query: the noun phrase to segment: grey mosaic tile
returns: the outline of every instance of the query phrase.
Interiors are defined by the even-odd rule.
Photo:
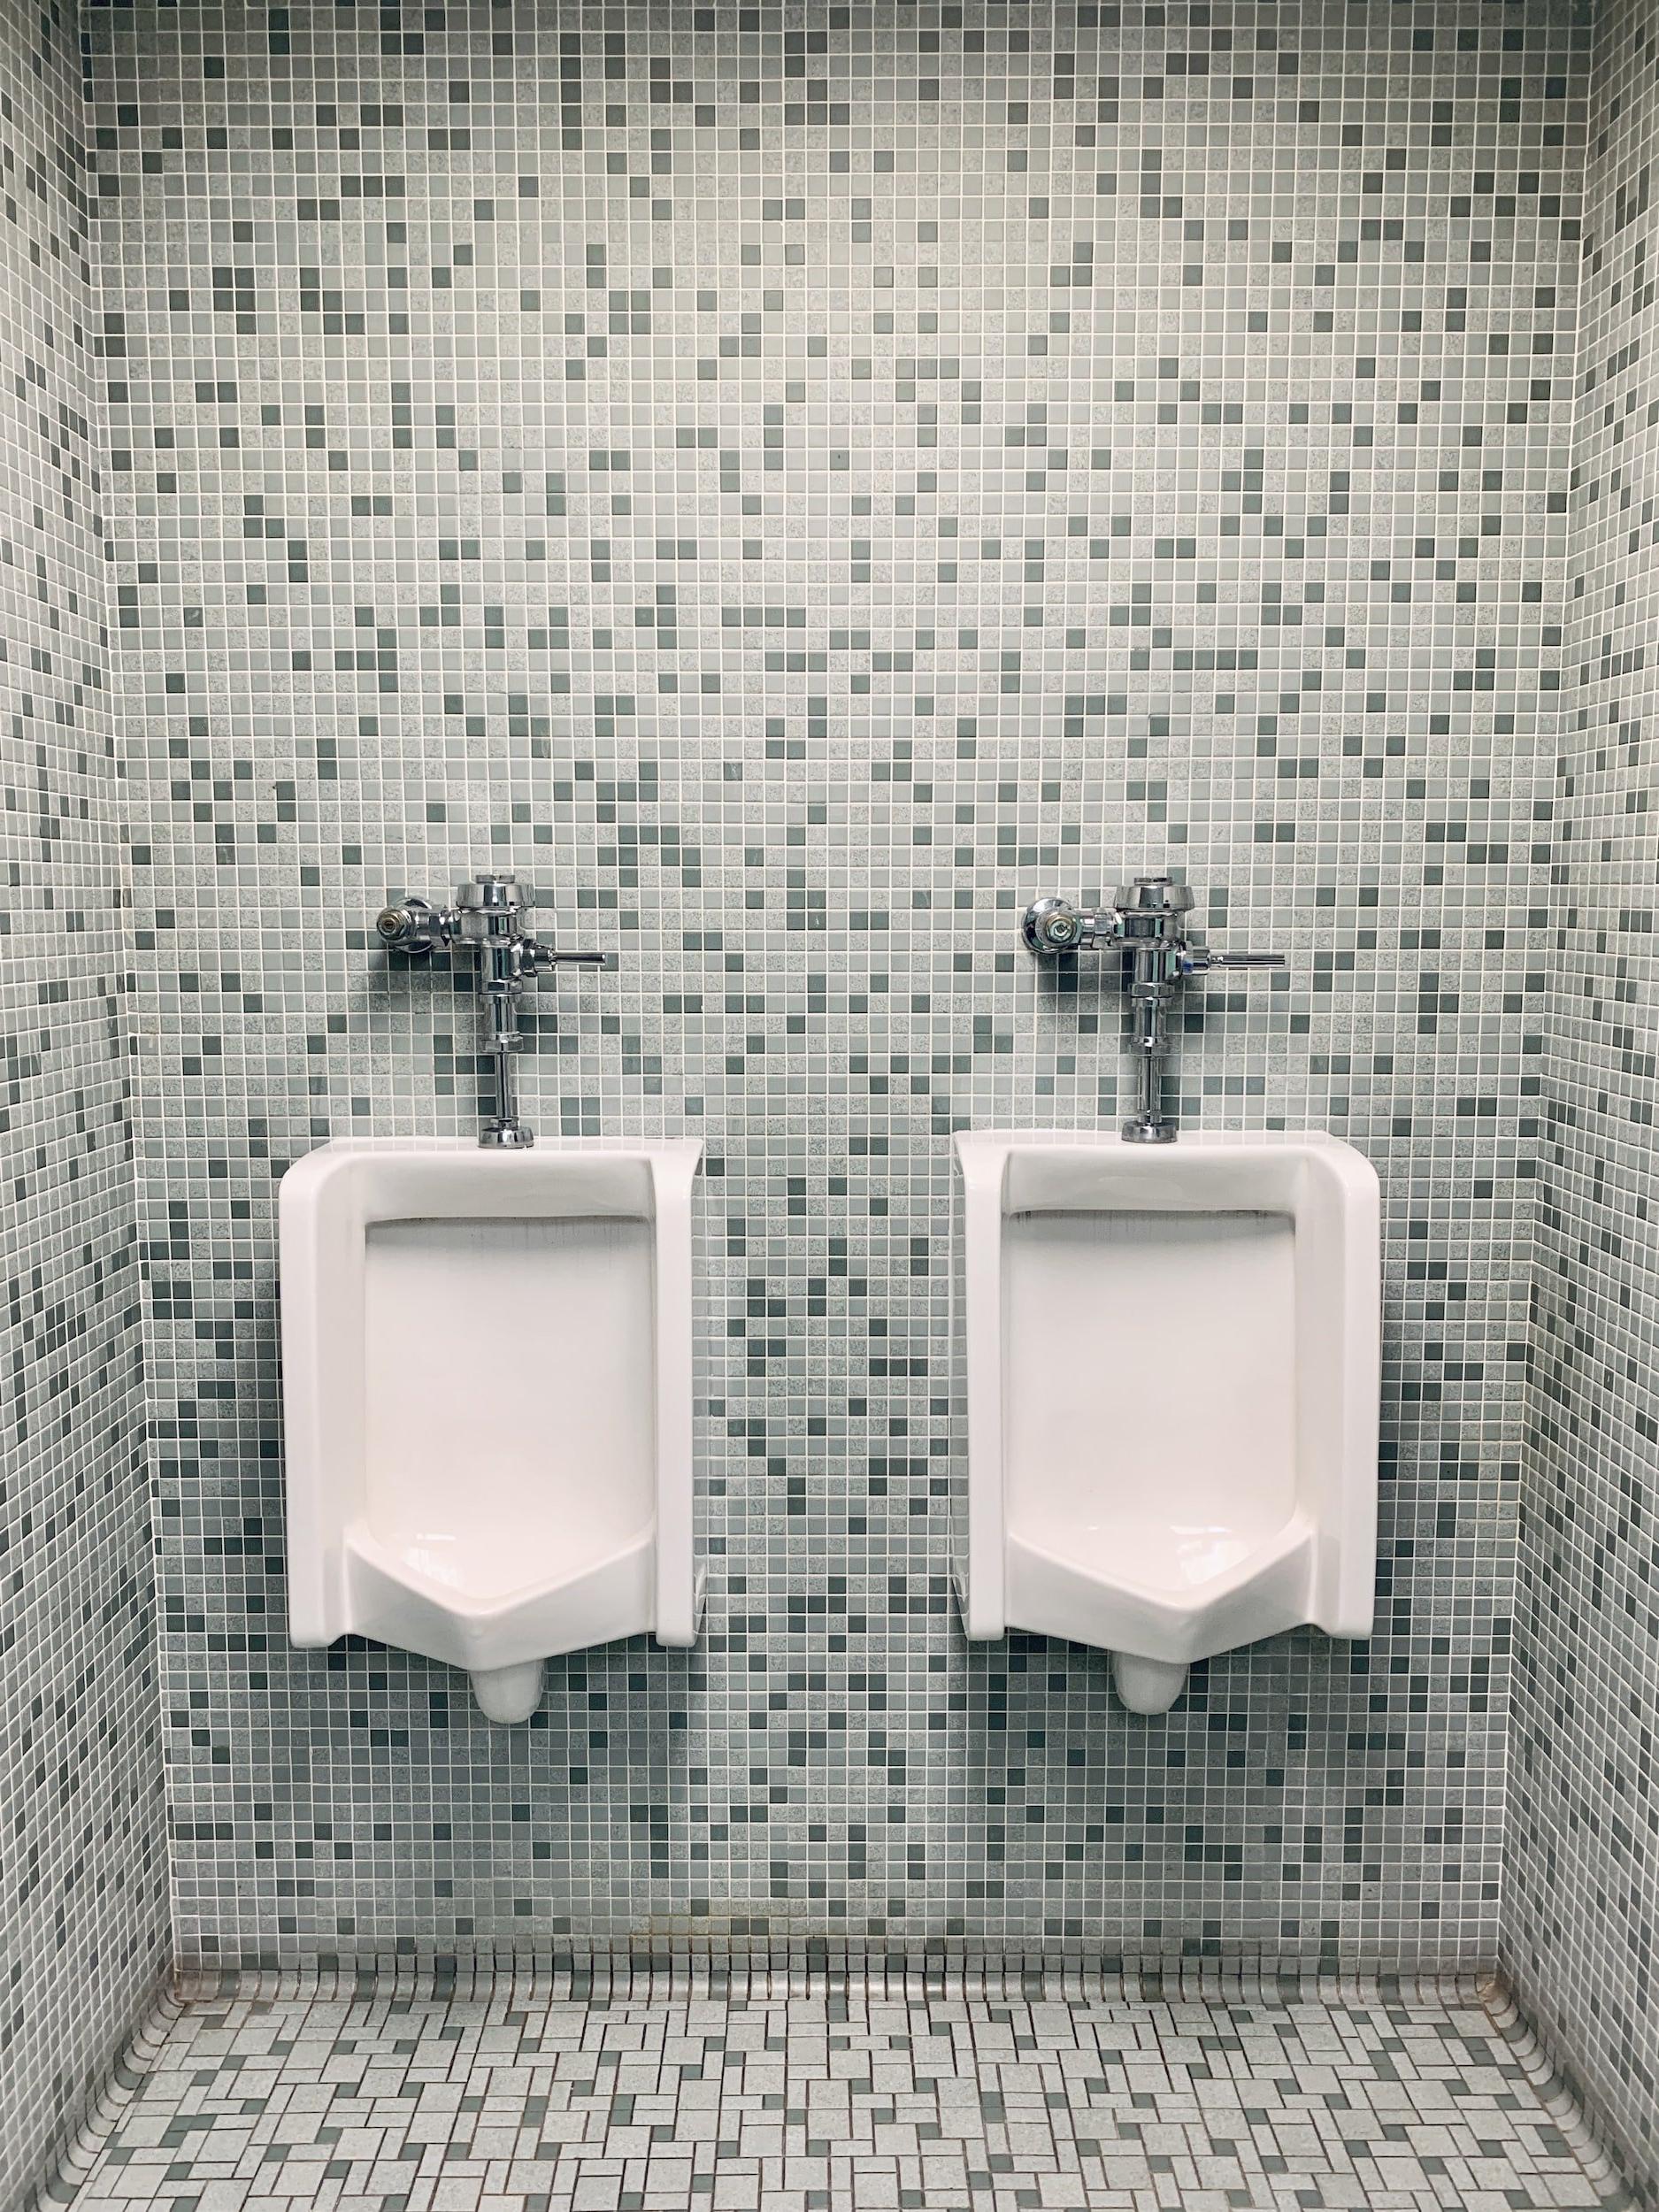
[[[1653,1717],[1659,1681],[1654,1371],[1659,1340],[1659,1236],[1653,1221],[1655,882],[1659,863],[1650,635],[1659,582],[1653,546],[1655,386],[1648,355],[1654,338],[1652,165],[1659,136],[1659,40],[1651,9],[1611,4],[1598,14],[1588,171],[1571,523],[1568,678],[1557,770],[1547,1059],[1544,1063],[1538,1260],[1517,1597],[1511,1809],[1507,1829],[1502,1954],[1525,2001],[1609,2134],[1625,2144],[1633,2172],[1659,2177],[1659,2015],[1655,1929],[1659,1918],[1659,1787],[1654,1772]]]
[[[52,7],[0,11],[0,1184],[5,1202],[0,1372],[0,2203],[11,2205],[92,2094],[149,2000],[165,1965],[167,1898],[153,1594],[142,1423],[139,1279],[130,1146],[126,989],[128,962],[104,595],[104,537],[87,162],[73,14]]]
[[[1546,763],[1558,695],[1584,27],[1551,4],[541,10],[202,6],[88,12],[104,297],[118,664],[133,778],[143,1095],[139,1134],[180,1941],[195,1963],[669,1934],[718,1949],[807,1934],[1379,1962],[1486,1959],[1496,1940],[1509,1625],[1549,856]],[[1327,1125],[1376,1160],[1386,1193],[1388,1357],[1380,1633],[1352,1650],[1296,1636],[1210,1664],[1169,1723],[1133,1723],[1110,1702],[1102,1655],[1028,1640],[965,1653],[945,1581],[947,1134],[961,1124],[1117,1117],[1118,1004],[1033,972],[1012,941],[1025,900],[1170,859],[1202,889],[1206,921],[1279,943],[1293,967],[1271,989],[1210,990],[1184,1035],[1179,1084],[1189,1120]],[[714,1228],[702,1263],[710,1632],[687,1658],[629,1646],[560,1661],[534,1726],[492,1733],[448,1672],[378,1648],[296,1655],[284,1639],[273,1198],[283,1165],[333,1133],[470,1127],[480,1089],[471,1009],[453,972],[391,972],[366,937],[385,889],[442,889],[488,858],[546,884],[556,934],[617,948],[619,973],[541,995],[524,1088],[541,1128],[692,1131],[709,1140]]]

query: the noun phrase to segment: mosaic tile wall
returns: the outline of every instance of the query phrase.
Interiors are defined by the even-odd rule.
[[[0,12],[0,1160],[6,1204],[0,1348],[0,2204],[8,2205],[73,2123],[152,1995],[167,1956],[167,1879],[150,1528],[142,1425],[141,1294],[132,1189],[117,787],[108,683],[87,171],[75,19],[55,7]]]
[[[1410,5],[92,9],[120,686],[140,813],[134,856],[145,1090],[140,1133],[180,1945],[192,1962],[652,1933],[723,1945],[810,1935],[1432,1963],[1494,1950],[1522,1369],[1564,534],[1582,35],[1563,6]],[[1093,979],[1037,976],[1013,941],[1020,906],[1167,860],[1193,879],[1215,935],[1284,949],[1287,976],[1208,987],[1182,1038],[1181,1110],[1193,1122],[1328,1125],[1364,1147],[1386,1187],[1387,1367],[1379,1634],[1363,1647],[1294,1635],[1210,1664],[1168,1721],[1133,1720],[1112,1702],[1103,1654],[1030,1640],[967,1650],[948,1595],[947,1140],[953,1126],[1117,1117],[1120,1004]],[[472,1128],[480,1091],[471,1002],[450,971],[389,970],[366,930],[386,888],[441,892],[487,861],[543,885],[561,941],[615,948],[620,972],[541,987],[527,1114],[549,1132],[694,1130],[708,1139],[702,1414],[712,1573],[707,1639],[688,1656],[631,1644],[557,1662],[534,1726],[492,1731],[449,1671],[376,1647],[297,1654],[286,1640],[273,1220],[283,1167],[334,1133]]]
[[[1513,1731],[1515,1769],[1506,1860],[1504,1957],[1525,2001],[1609,2136],[1627,2145],[1636,2171],[1659,2174],[1659,1779],[1655,1771],[1659,1402],[1659,1225],[1654,1209],[1655,867],[1659,865],[1659,736],[1652,633],[1659,603],[1654,522],[1659,484],[1659,388],[1651,355],[1659,329],[1654,285],[1659,222],[1650,188],[1659,149],[1659,25],[1649,8],[1619,4],[1599,17],[1588,157],[1571,526],[1568,682],[1559,767],[1548,1056],[1539,1199],[1539,1261],[1532,1421],[1521,1530]]]

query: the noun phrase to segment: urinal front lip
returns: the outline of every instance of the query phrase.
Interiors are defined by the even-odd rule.
[[[953,1135],[953,1144],[960,1153],[1075,1148],[1120,1154],[1135,1162],[1147,1160],[1147,1151],[1125,1142],[1118,1128],[1056,1126],[1038,1129],[992,1128],[956,1131]],[[1373,1173],[1367,1160],[1346,1140],[1325,1129],[1184,1128],[1173,1144],[1151,1155],[1156,1160],[1176,1161],[1183,1151],[1311,1147],[1351,1156],[1360,1167]]]
[[[1114,1169],[1113,1183],[1121,1183],[1122,1205],[1156,1210],[1156,1193],[1179,1181],[1194,1161],[1202,1161],[1199,1174],[1220,1173],[1225,1161],[1302,1156],[1318,1175],[1333,1179],[1352,1217],[1377,1210],[1381,1189],[1374,1166],[1353,1144],[1325,1130],[1196,1130],[1183,1132],[1175,1143],[1157,1148],[1125,1143],[1118,1131],[1093,1129],[1019,1131],[991,1129],[955,1133],[953,1145],[965,1190],[982,1198],[993,1198],[998,1213],[1049,1210],[1057,1201],[1040,1194],[1029,1206],[1010,1202],[1010,1178],[1019,1155],[1050,1157],[1070,1154]]]
[[[526,1172],[536,1166],[536,1154],[616,1154],[654,1159],[699,1157],[703,1150],[703,1140],[695,1136],[630,1136],[622,1134],[558,1135],[538,1139],[536,1145],[523,1150],[481,1146],[477,1139],[450,1134],[396,1134],[330,1138],[295,1160],[283,1173],[279,1190],[287,1188],[292,1178],[308,1171],[325,1172],[344,1159],[373,1155],[409,1153],[460,1155],[488,1164],[488,1172]]]
[[[330,1186],[351,1180],[370,1162],[430,1161],[448,1168],[465,1165],[477,1187],[467,1194],[481,1202],[467,1210],[488,1214],[489,1193],[557,1183],[562,1164],[576,1160],[603,1160],[615,1168],[638,1167],[641,1180],[636,1193],[621,1185],[611,1193],[608,1202],[592,1202],[591,1211],[655,1219],[665,1206],[687,1205],[704,1148],[701,1138],[557,1137],[523,1150],[486,1148],[463,1137],[389,1136],[332,1139],[288,1165],[278,1189],[279,1230],[284,1248],[303,1236],[319,1208],[328,1203]],[[440,1215],[459,1210],[441,1205]],[[396,1212],[385,1217],[411,1217]]]

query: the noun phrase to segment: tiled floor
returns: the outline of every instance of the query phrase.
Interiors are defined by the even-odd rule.
[[[506,1979],[480,1995],[243,1993],[187,2007],[92,2161],[73,2201],[218,2212],[300,2205],[440,2212],[782,2212],[1031,2208],[1054,2212],[1356,2208],[1503,2212],[1609,2202],[1547,2111],[1515,2051],[1475,2003],[1375,1991],[1280,1995],[1268,1986],[1208,1999],[956,1979],[795,1980],[755,1972],[722,1982],[576,1990]]]

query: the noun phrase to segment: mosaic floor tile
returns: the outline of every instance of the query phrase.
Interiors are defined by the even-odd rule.
[[[1474,2002],[1385,1993],[1246,1992],[1224,1998],[985,1993],[970,1985],[757,1976],[733,1986],[605,1994],[534,1993],[511,1981],[477,1995],[234,1995],[187,2007],[83,2179],[75,2205],[150,2206],[160,2212],[245,2212],[301,2205],[384,2212],[1517,2212],[1610,2202],[1504,2037]]]

